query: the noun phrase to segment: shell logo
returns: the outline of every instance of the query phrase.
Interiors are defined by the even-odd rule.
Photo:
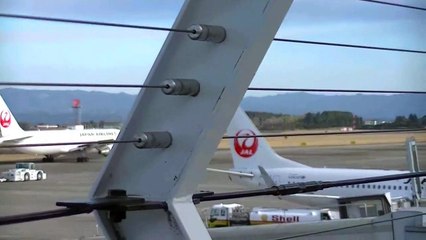
[[[242,157],[244,158],[248,158],[254,155],[256,152],[258,148],[258,140],[256,136],[255,138],[255,133],[251,130],[245,129],[237,132],[236,136],[234,139],[234,148],[237,154]],[[237,137],[242,137],[240,136],[249,136],[249,138],[239,138]]]
[[[0,114],[0,125],[5,128],[8,128],[10,126],[11,122],[11,116],[10,112],[3,110]]]
[[[268,215],[264,214],[263,214],[260,216],[262,222],[263,221],[267,221],[268,219]]]

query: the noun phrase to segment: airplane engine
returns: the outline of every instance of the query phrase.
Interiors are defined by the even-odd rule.
[[[109,153],[112,147],[112,145],[108,145],[103,147],[99,149],[98,150],[98,154],[105,156],[107,156]]]

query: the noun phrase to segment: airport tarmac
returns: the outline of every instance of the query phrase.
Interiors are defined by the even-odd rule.
[[[88,193],[92,184],[97,177],[97,173],[104,162],[104,159],[95,159],[85,163],[77,163],[71,160],[49,163],[39,163],[39,167],[47,172],[49,178],[44,181],[8,183],[0,183],[0,216],[55,209],[56,201],[67,200],[86,199]],[[372,168],[389,169],[407,169],[405,145],[399,145],[375,145],[328,147],[296,147],[275,149],[279,154],[307,165],[318,167]],[[4,226],[0,227],[0,239],[94,239],[98,234],[95,220],[92,214],[84,214],[76,216],[36,222]],[[236,185],[229,181],[226,175],[208,172],[205,181],[199,186],[199,190],[208,190],[218,192],[245,190],[242,186]],[[249,207],[256,206],[290,208],[302,206],[277,199],[275,196],[233,200],[221,202],[237,202]],[[231,167],[231,160],[229,152],[223,150],[216,153],[210,165],[211,168],[227,169]],[[421,169],[426,169],[426,143],[418,143],[419,156],[421,164]],[[197,207],[201,213],[207,213],[207,209],[215,202],[199,204]],[[13,163],[0,164],[0,172],[13,167]]]

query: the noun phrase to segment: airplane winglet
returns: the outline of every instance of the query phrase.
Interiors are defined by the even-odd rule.
[[[261,175],[264,180],[266,185],[269,187],[271,187],[276,186],[275,182],[273,180],[263,167],[259,165],[258,167],[260,171]]]

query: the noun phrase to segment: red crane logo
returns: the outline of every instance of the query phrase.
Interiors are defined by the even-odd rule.
[[[0,114],[0,125],[5,128],[9,127],[11,123],[11,114],[7,111],[3,110]]]
[[[254,155],[256,152],[258,148],[258,140],[255,134],[252,130],[244,129],[242,130],[241,130],[236,133],[236,137],[234,139],[234,148],[238,155],[244,158],[248,158]],[[242,136],[248,136],[248,138],[239,138]]]

